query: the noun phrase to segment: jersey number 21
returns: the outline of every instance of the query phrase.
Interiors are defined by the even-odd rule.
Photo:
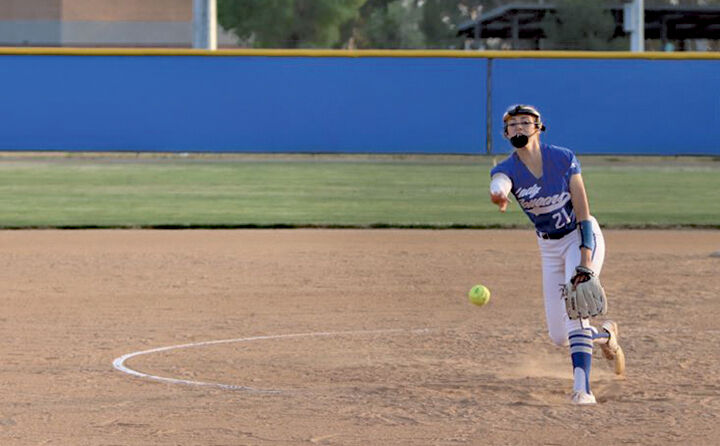
[[[555,229],[559,229],[563,227],[567,224],[571,222],[571,219],[564,208],[560,210],[562,211],[556,213],[552,215],[552,217],[555,221]]]

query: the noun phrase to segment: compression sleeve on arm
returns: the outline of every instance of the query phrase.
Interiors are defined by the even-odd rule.
[[[579,222],[581,235],[581,241],[580,248],[584,247],[590,250],[590,251],[594,251],[595,247],[595,237],[592,228],[592,224],[590,220],[584,220]]]
[[[497,173],[491,178],[490,189],[490,193],[494,195],[501,194],[508,196],[512,186],[512,182],[508,176],[502,173]]]

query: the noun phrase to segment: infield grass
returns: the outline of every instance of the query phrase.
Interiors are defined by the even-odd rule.
[[[54,154],[39,156],[4,154],[0,159],[0,226],[6,228],[59,227],[284,227],[307,226],[349,227],[530,227],[527,219],[513,202],[506,214],[500,214],[488,199],[488,173],[493,161],[490,157],[362,156],[254,156],[100,155]],[[593,213],[605,227],[720,227],[720,161],[716,158],[664,158],[580,157]]]

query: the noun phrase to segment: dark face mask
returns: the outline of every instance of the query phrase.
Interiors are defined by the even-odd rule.
[[[512,145],[516,148],[521,148],[525,147],[528,143],[529,139],[528,136],[521,134],[517,134],[510,138],[510,141]]]

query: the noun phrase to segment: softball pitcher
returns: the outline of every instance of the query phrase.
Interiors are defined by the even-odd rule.
[[[535,226],[542,262],[545,311],[550,338],[556,345],[569,346],[574,378],[572,402],[581,405],[597,403],[589,384],[593,344],[599,344],[605,357],[612,362],[616,374],[623,374],[625,366],[624,354],[618,343],[618,330],[616,322],[606,320],[599,330],[590,325],[589,318],[605,313],[607,308],[605,294],[598,277],[603,265],[605,246],[603,235],[597,222],[591,215],[579,163],[572,151],[565,148],[540,143],[540,135],[545,129],[540,113],[535,107],[527,105],[514,105],[503,115],[504,135],[515,148],[514,152],[491,170],[490,196],[492,202],[496,204],[501,212],[505,212],[511,191],[520,206]]]

